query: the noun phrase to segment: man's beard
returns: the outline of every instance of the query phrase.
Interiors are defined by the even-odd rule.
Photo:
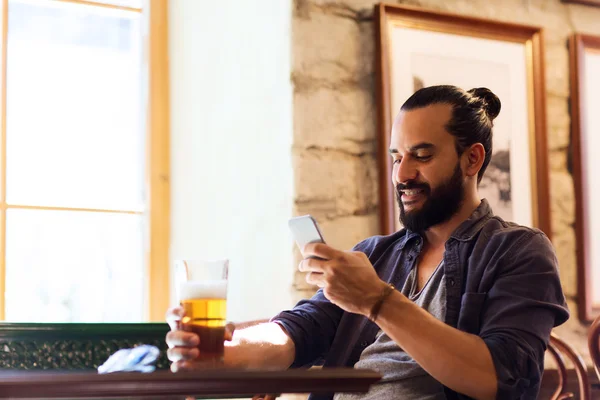
[[[414,232],[423,233],[431,227],[445,222],[458,212],[463,202],[465,193],[462,177],[462,171],[459,163],[457,163],[452,176],[438,187],[432,190],[428,184],[424,183],[409,182],[406,184],[398,184],[396,188],[396,195],[400,210],[400,221],[404,227]],[[403,204],[401,200],[402,190],[419,189],[423,190],[423,194],[426,198],[422,206],[418,209],[406,212]]]

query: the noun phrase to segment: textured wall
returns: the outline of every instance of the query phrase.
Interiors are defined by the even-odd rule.
[[[297,214],[311,213],[320,220],[328,242],[342,248],[349,248],[362,238],[378,233],[378,194],[375,152],[376,140],[376,111],[374,58],[375,52],[373,5],[378,1],[362,0],[295,0],[292,30],[292,78],[294,85],[294,136],[293,155],[295,174],[295,210]],[[568,109],[569,73],[567,39],[574,32],[600,35],[600,8],[564,4],[557,0],[504,0],[500,1],[478,0],[415,0],[395,2],[466,15],[544,27],[548,141],[553,238],[560,264],[562,281],[573,315],[568,323],[557,329],[557,333],[574,345],[589,360],[585,338],[586,328],[578,322],[574,300],[576,295],[576,270],[574,225],[574,191],[572,178],[567,168],[570,122]],[[309,296],[315,291],[304,282],[300,274],[296,273],[294,289],[296,299]]]

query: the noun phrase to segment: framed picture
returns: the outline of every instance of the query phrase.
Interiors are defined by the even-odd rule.
[[[478,87],[487,87],[501,99],[502,110],[494,122],[493,156],[479,187],[480,196],[488,200],[495,214],[507,220],[538,228],[551,236],[546,139],[545,97],[542,34],[540,28],[492,21],[424,10],[413,7],[378,4],[375,12],[377,41],[378,97],[378,155],[380,178],[380,219],[382,234],[389,234],[401,228],[391,177],[392,165],[388,150],[392,122],[404,101],[421,87],[442,84],[452,84],[467,90]]]
[[[562,0],[562,2],[567,3],[579,4],[593,6],[600,7],[600,0]]]
[[[600,107],[600,37],[576,34],[569,41],[571,90],[571,137],[572,154],[571,164],[574,180],[576,204],[576,218],[575,223],[578,287],[578,310],[579,318],[584,321],[592,321],[600,312],[600,247],[600,211],[597,206],[600,202],[600,187],[597,183],[597,175],[600,170],[600,158],[593,152],[600,147],[600,116],[597,111]]]

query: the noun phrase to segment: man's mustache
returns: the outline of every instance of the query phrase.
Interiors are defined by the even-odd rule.
[[[423,190],[427,193],[428,193],[430,188],[428,184],[425,183],[409,182],[405,184],[401,183],[397,184],[396,189],[397,193],[399,193],[404,190],[419,190],[419,189]]]

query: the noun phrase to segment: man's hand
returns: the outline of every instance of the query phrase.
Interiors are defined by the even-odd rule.
[[[369,316],[370,312],[386,285],[377,275],[367,256],[361,252],[340,251],[321,243],[312,243],[304,246],[303,253],[306,258],[299,264],[299,271],[308,272],[306,279],[308,283],[319,286],[328,300],[348,312]],[[307,258],[311,256],[320,258]]]
[[[166,336],[166,342],[169,348],[167,352],[168,359],[172,361],[171,368],[172,372],[187,370],[197,369],[200,364],[194,361],[199,357],[200,353],[198,347],[200,340],[199,336],[192,332],[184,331],[181,322],[182,318],[186,315],[182,307],[176,307],[171,309],[167,312],[166,319],[171,329]],[[233,324],[227,324],[225,332],[225,340],[231,341],[235,329]]]

